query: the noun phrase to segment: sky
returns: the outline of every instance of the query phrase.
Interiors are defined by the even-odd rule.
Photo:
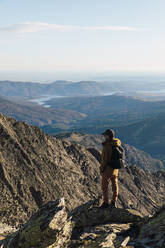
[[[51,72],[83,72],[83,71],[96,73],[103,72],[138,72],[165,73],[165,17],[164,13],[165,7],[165,0],[0,0],[0,72],[20,72],[37,71],[43,73],[44,71]]]

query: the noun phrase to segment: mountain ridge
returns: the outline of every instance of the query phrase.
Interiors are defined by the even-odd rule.
[[[100,164],[94,156],[83,146],[79,144],[75,144],[57,139],[44,133],[40,128],[28,125],[28,124],[0,114],[0,174],[1,202],[0,215],[1,221],[7,224],[17,225],[26,221],[38,207],[47,202],[58,198],[64,196],[70,209],[88,201],[94,199],[101,199],[101,179],[99,171]],[[127,207],[141,210],[145,216],[151,213],[160,206],[164,202],[165,172],[161,171],[155,172],[145,171],[135,166],[128,166],[125,170],[121,171],[119,178],[119,185],[120,191],[118,205],[123,207]],[[112,193],[110,190],[110,198]]]
[[[156,159],[152,157],[148,154],[143,151],[138,149],[133,146],[126,144],[122,144],[126,153],[126,163],[133,166],[136,165],[143,169],[146,169],[154,171],[159,170],[165,170],[165,164],[160,160]],[[88,134],[76,132],[69,132],[65,133],[60,133],[54,136],[57,138],[74,143],[78,143],[84,146],[89,150],[95,154],[98,154],[95,156],[99,157],[102,149],[102,143],[104,139],[103,135],[95,134]]]

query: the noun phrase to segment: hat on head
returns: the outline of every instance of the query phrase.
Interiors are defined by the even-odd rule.
[[[113,138],[115,134],[115,132],[111,129],[107,129],[106,131],[101,134],[104,135],[108,135]]]

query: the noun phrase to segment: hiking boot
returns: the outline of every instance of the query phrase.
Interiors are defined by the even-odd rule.
[[[116,208],[117,208],[116,202],[114,202],[112,201],[109,206],[111,209]]]
[[[102,209],[108,208],[109,206],[109,204],[105,202],[103,202],[99,208]]]

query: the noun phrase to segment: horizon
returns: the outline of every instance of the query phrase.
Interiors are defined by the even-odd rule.
[[[1,13],[0,36],[0,50],[1,56],[0,67],[2,72],[12,71],[16,73],[21,72],[18,76],[25,71],[34,71],[42,73],[44,71],[55,71],[59,73],[64,72],[72,74],[73,73],[92,72],[97,74],[103,72],[116,73],[165,73],[165,64],[164,60],[165,52],[164,46],[165,40],[164,26],[165,20],[164,12],[165,2],[161,0],[148,0],[144,1],[120,0],[115,1],[103,0],[80,1],[74,0],[67,1],[63,0],[59,1],[55,0],[35,0],[37,1],[16,0],[12,2],[8,0],[2,0],[0,3]]]
[[[74,82],[83,81],[94,81],[98,82],[102,81],[106,82],[117,81],[127,81],[131,80],[134,81],[138,80],[139,82],[144,80],[145,82],[149,80],[149,82],[155,82],[165,81],[165,73],[145,72],[99,72],[97,71],[93,72],[87,71],[81,72],[67,71],[61,72],[63,71],[41,71],[43,72],[37,71],[0,71],[0,81],[12,81],[25,82],[29,81],[30,82],[47,83],[51,83],[55,81],[70,81]]]

